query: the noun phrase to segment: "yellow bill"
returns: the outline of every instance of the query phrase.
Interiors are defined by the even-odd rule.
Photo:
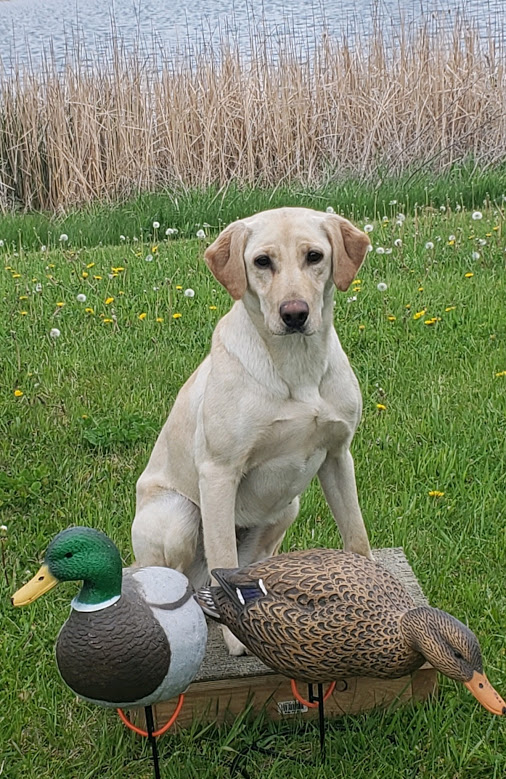
[[[44,564],[35,576],[15,593],[11,598],[13,606],[23,606],[31,603],[58,584],[59,580],[54,577],[49,571],[48,565]]]

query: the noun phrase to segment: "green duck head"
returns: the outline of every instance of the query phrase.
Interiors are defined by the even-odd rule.
[[[35,576],[12,596],[13,606],[22,606],[32,602],[60,582],[64,581],[83,580],[83,587],[71,605],[82,610],[95,610],[109,605],[120,597],[122,580],[122,564],[120,555],[114,543],[101,531],[85,527],[72,527],[58,533],[47,548],[42,566]]]
[[[506,703],[491,685],[484,673],[480,645],[475,635],[468,627],[446,612],[430,607],[420,607],[411,610],[404,614],[401,621],[401,629],[407,644],[426,658],[434,668],[450,678],[462,682],[486,709],[495,714],[502,715],[506,714]]]

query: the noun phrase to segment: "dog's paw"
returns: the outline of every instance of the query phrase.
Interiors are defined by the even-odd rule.
[[[231,656],[239,656],[247,653],[247,649],[234,635],[227,627],[223,627],[222,629],[224,641]]]

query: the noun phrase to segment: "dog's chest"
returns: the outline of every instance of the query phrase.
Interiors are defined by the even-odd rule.
[[[321,399],[316,403],[306,403],[299,401],[285,402],[281,413],[273,417],[270,423],[257,436],[239,488],[239,501],[242,506],[252,508],[256,502],[272,511],[280,510],[295,497],[304,491],[323,463],[329,450],[340,447],[350,436],[350,427]]]

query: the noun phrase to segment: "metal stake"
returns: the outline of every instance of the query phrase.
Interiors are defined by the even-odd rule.
[[[321,759],[324,760],[326,752],[325,745],[325,728],[324,705],[324,697],[323,684],[317,683],[318,693],[317,697],[313,693],[313,685],[308,683],[308,697],[310,702],[317,702],[318,704],[319,726]]]
[[[152,707],[149,705],[144,708],[146,723],[148,734],[148,739],[151,745],[155,779],[161,779],[156,738],[153,734],[154,732],[154,724]]]

